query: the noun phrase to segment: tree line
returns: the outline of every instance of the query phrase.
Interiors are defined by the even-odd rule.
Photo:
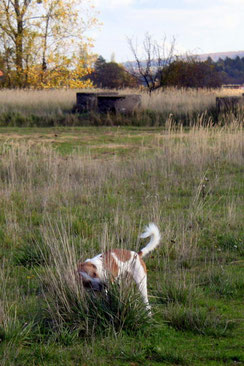
[[[140,69],[136,66],[126,68],[124,65],[119,64],[114,61],[108,62],[100,55],[96,61],[92,72],[85,77],[91,80],[94,86],[102,88],[113,88],[117,89],[125,87],[133,87],[144,86],[151,92],[159,88],[166,87],[191,88],[218,88],[224,84],[244,84],[244,58],[236,57],[236,59],[225,58],[225,60],[220,59],[216,62],[209,58],[203,62],[194,57],[180,58],[176,58],[169,63],[165,64],[163,68],[157,68],[153,62],[151,68],[148,67],[146,60],[140,60]]]
[[[120,89],[118,88],[144,86],[150,92],[158,88],[170,86],[189,88],[216,88],[224,84],[244,84],[244,58],[236,57],[236,59],[220,59],[215,63],[210,57],[205,61],[201,61],[194,57],[175,57],[175,39],[168,42],[165,36],[160,43],[154,40],[150,34],[146,32],[144,40],[139,48],[142,53],[138,51],[137,43],[132,39],[128,39],[128,45],[131,51],[134,61],[125,65],[116,63],[114,59],[109,63],[101,56],[97,57],[89,51],[93,45],[91,40],[85,36],[87,30],[97,25],[98,21],[89,0],[0,0],[0,87],[17,88],[79,88],[95,86],[96,87]]]
[[[228,57],[224,59],[220,58],[217,62],[214,63],[217,72],[220,73],[222,79],[224,83],[229,84],[244,84],[244,57],[240,58],[238,55],[237,57],[233,59]]]
[[[234,59],[229,58],[219,59],[216,63],[209,57],[207,60],[203,61],[193,56],[186,56],[182,57],[176,56],[175,45],[175,38],[168,42],[165,36],[160,42],[156,40],[148,33],[146,33],[143,41],[139,48],[135,40],[128,38],[128,44],[133,56],[134,61],[126,63],[125,65],[120,65],[114,62],[107,63],[102,56],[99,56],[94,66],[93,72],[86,77],[91,79],[94,85],[98,87],[115,88],[142,86],[146,88],[150,93],[156,89],[165,87],[192,88],[218,88],[224,84],[244,84],[244,58],[237,57]]]
[[[194,57],[186,59],[180,59],[176,60],[164,70],[162,77],[162,85],[184,87],[195,87],[200,88],[204,87],[211,88],[217,88],[224,84],[237,84],[241,85],[244,84],[244,58],[238,56],[234,59],[228,58],[219,60],[215,62],[209,57],[206,61],[200,61]]]

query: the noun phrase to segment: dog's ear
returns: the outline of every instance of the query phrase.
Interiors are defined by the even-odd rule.
[[[80,273],[82,270],[83,263],[79,262],[78,261],[77,267],[77,271]]]

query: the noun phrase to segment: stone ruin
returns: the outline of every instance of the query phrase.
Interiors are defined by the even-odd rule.
[[[244,94],[241,95],[243,96],[236,96],[220,97],[216,97],[216,106],[217,112],[218,114],[223,113],[231,113],[229,112],[235,113],[241,108],[243,108],[244,104]]]
[[[77,93],[76,96],[77,97],[76,104],[73,108],[73,112],[82,113],[86,112],[93,111],[100,113],[112,113],[129,114],[134,112],[141,104],[141,95],[135,94],[120,95],[119,93],[113,92],[102,92],[98,93]]]

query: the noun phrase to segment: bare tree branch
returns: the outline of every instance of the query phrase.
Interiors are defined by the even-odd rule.
[[[155,40],[152,37],[149,33],[146,33],[142,45],[143,55],[141,56],[139,55],[137,43],[131,38],[127,38],[128,44],[134,58],[134,62],[129,62],[128,72],[136,78],[141,83],[145,85],[150,93],[154,90],[162,86],[161,83],[161,75],[164,68],[173,62],[175,55],[175,38],[172,39],[169,46],[167,46],[167,40],[165,35],[161,43],[159,43]]]

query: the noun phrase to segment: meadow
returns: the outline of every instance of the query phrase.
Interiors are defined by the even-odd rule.
[[[73,107],[76,102],[76,90],[5,90],[7,89],[0,90],[0,126],[33,127],[76,126],[111,126],[132,125],[141,127],[146,126],[164,126],[166,122],[171,123],[183,124],[185,126],[191,126],[197,123],[206,124],[215,124],[223,121],[223,119],[220,122],[215,108],[217,96],[242,95],[242,89],[209,89],[189,90],[173,88],[168,88],[164,90],[155,91],[151,96],[145,91],[137,89],[133,90],[129,89],[120,90],[120,94],[127,94],[134,93],[141,94],[142,100],[142,105],[132,116],[110,115],[100,115],[94,112],[81,114],[71,113]],[[239,122],[243,120],[243,111],[240,111]],[[80,90],[82,92],[89,90]],[[225,123],[229,122],[224,120]]]
[[[243,304],[244,287],[243,172],[243,129],[239,119],[231,115],[227,123],[203,126],[202,121],[186,128],[175,124],[167,117],[163,126],[83,126],[28,127],[6,126],[0,128],[0,194],[1,200],[0,223],[0,362],[1,366],[23,365],[87,365],[126,365],[130,366],[149,365],[242,365],[244,361],[243,335],[244,327]],[[150,319],[134,286],[127,288],[111,282],[106,296],[85,293],[76,275],[76,266],[79,259],[87,259],[112,246],[138,250],[146,244],[138,236],[149,222],[154,222],[159,226],[162,236],[161,246],[147,257],[149,300],[152,306],[153,315]],[[62,91],[47,108],[46,92],[42,107],[38,106],[40,95],[34,93],[30,109],[40,108],[38,113],[51,114],[58,104],[70,106],[74,99],[65,97],[70,92]],[[14,108],[27,114],[28,97],[20,92]],[[1,102],[2,114],[8,111],[10,99]],[[157,96],[149,102],[160,108]],[[197,94],[193,92],[192,106]],[[178,104],[178,96],[172,103]]]

